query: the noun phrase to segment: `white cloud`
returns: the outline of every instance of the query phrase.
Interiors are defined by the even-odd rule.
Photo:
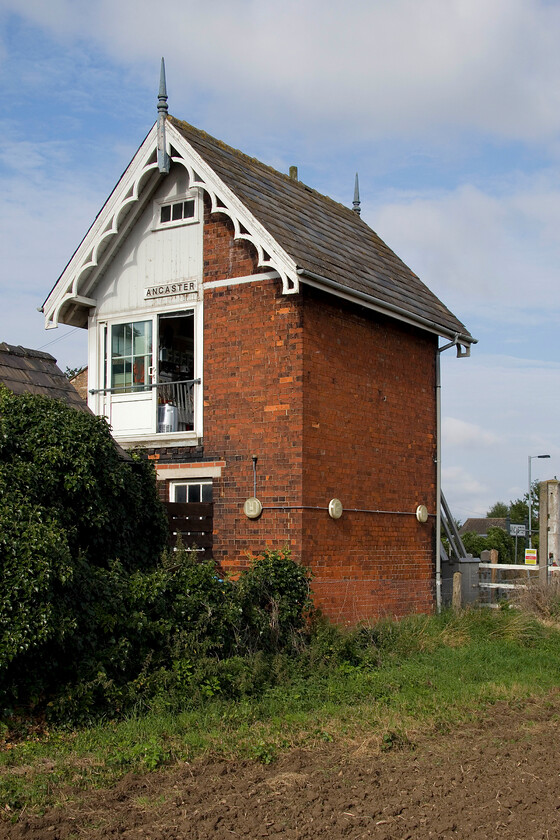
[[[69,167],[70,142],[61,140],[32,141],[18,134],[15,125],[4,123],[0,127],[1,136],[0,165],[4,168],[0,198],[0,250],[2,254],[2,271],[0,277],[0,290],[2,304],[0,341],[39,349],[43,347],[61,360],[62,367],[86,363],[86,338],[83,329],[76,335],[69,327],[53,332],[44,332],[44,317],[37,311],[93,220],[106,196],[102,191],[105,179],[97,177],[95,170],[85,169],[78,174]]]
[[[173,101],[183,110],[192,99],[194,89],[204,87],[208,93],[208,108],[218,101],[220,111],[241,124],[250,112],[269,125],[300,125],[328,124],[331,133],[373,138],[389,134],[406,135],[412,130],[437,138],[443,129],[466,129],[513,139],[553,141],[560,127],[560,52],[557,47],[560,24],[559,6],[536,0],[365,0],[320,2],[316,0],[288,0],[280,5],[274,0],[217,0],[203,5],[193,0],[168,0],[161,20],[148,0],[53,0],[48,5],[40,0],[4,0],[4,6],[47,29],[54,38],[82,40],[85,33],[121,64],[136,64],[140,73],[152,79],[157,56],[165,53],[172,80],[182,79],[182,91],[172,81]]]
[[[548,171],[524,178],[521,183],[494,187],[494,192],[466,184],[437,194],[397,195],[376,209],[366,206],[363,214],[372,220],[372,225],[450,307],[466,317],[468,313],[484,314],[489,320],[499,314],[499,319],[526,323],[534,309],[545,310],[550,318],[556,317],[560,306],[560,285],[558,281],[558,267],[560,263],[560,180],[557,172]]]
[[[442,489],[450,508],[452,516],[462,521],[471,516],[484,516],[491,503],[492,489],[463,466],[455,465],[442,468]]]
[[[523,495],[527,488],[527,456],[535,454],[551,454],[550,460],[533,461],[533,478],[538,481],[560,475],[560,363],[521,359],[505,356],[476,356],[461,361],[443,356],[443,378],[442,399],[444,417],[452,416],[461,422],[451,425],[452,434],[444,434],[442,450],[442,486],[454,514],[463,519],[469,516],[481,516],[497,500],[507,501]]]
[[[444,446],[450,446],[471,449],[476,447],[481,448],[488,448],[498,443],[499,439],[497,435],[484,429],[477,425],[455,417],[442,417],[442,440]]]

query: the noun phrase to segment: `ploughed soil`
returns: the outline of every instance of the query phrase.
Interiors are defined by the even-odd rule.
[[[266,838],[287,840],[357,838],[392,840],[435,838],[550,840],[560,837],[560,745],[559,730],[560,693],[541,701],[528,702],[516,708],[503,703],[491,708],[484,720],[444,734],[421,735],[414,744],[364,736],[363,741],[327,743],[309,750],[297,749],[266,765],[252,761],[230,761],[206,758],[190,764],[180,764],[145,775],[128,775],[111,789],[90,791],[40,816],[22,816],[17,823],[0,822],[0,838],[67,840],[71,838],[141,840]]]

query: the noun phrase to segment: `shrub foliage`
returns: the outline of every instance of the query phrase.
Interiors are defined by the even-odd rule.
[[[113,442],[107,422],[55,400],[35,395],[16,396],[0,385],[0,685],[12,685],[12,695],[42,695],[66,673],[74,673],[84,657],[96,646],[100,626],[110,595],[115,562],[125,571],[154,568],[166,537],[166,521],[155,491],[155,478],[150,464],[138,458],[125,459]]]
[[[288,550],[268,550],[254,559],[236,582],[220,579],[213,561],[203,561],[180,545],[175,553],[164,550],[166,523],[151,465],[139,457],[126,458],[115,446],[106,421],[49,399],[31,395],[17,396],[0,386],[0,702],[6,710],[24,706],[44,710],[52,717],[69,722],[85,722],[103,714],[112,716],[153,703],[175,708],[216,695],[239,696],[258,689],[283,668],[274,659],[298,651],[307,632],[310,609],[309,572],[292,561]]]

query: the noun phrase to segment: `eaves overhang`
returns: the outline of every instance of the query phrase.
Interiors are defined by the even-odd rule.
[[[298,274],[302,283],[319,289],[349,301],[354,302],[407,324],[421,328],[435,335],[447,338],[466,349],[468,354],[471,345],[478,343],[478,340],[468,333],[455,330],[450,327],[429,319],[362,291],[352,289],[345,285],[330,278],[319,275],[302,267],[298,267]]]

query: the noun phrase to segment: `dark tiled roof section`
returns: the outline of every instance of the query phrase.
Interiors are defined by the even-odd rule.
[[[169,117],[172,123],[182,135],[302,269],[340,283],[346,288],[370,295],[386,304],[401,308],[413,318],[425,319],[449,332],[470,336],[467,329],[354,211],[320,194],[303,184],[232,148],[184,122]]]
[[[487,534],[489,528],[496,527],[506,530],[506,518],[468,518],[459,530],[460,536],[467,532],[473,532],[481,536]]]
[[[16,394],[38,394],[58,399],[78,409],[88,411],[89,409],[76,390],[56,364],[56,360],[48,353],[11,345],[4,343],[0,343],[0,382]]]

